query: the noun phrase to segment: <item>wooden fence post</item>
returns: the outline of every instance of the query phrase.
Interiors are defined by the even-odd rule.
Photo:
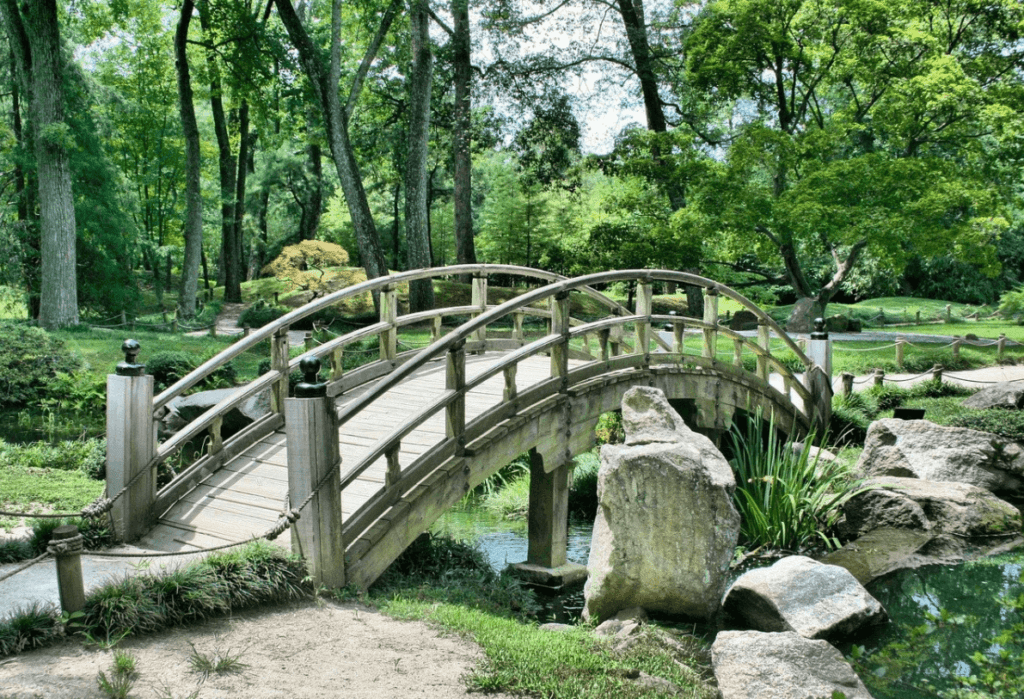
[[[140,347],[137,341],[130,339],[121,344],[126,359],[117,365],[115,374],[107,376],[107,404],[106,421],[107,445],[106,468],[106,497],[111,498],[131,482],[131,487],[115,501],[111,513],[116,537],[122,541],[133,541],[148,530],[153,517],[152,506],[155,496],[155,481],[153,470],[147,468],[155,453],[156,424],[153,418],[154,378],[145,374],[145,366],[136,362]]]
[[[877,368],[873,375],[874,386],[879,387],[883,386],[885,374],[883,369]]]
[[[380,361],[394,361],[397,354],[397,315],[398,311],[397,294],[397,287],[393,285],[387,285],[380,294],[380,322],[389,324],[388,328],[382,331],[379,337]]]
[[[895,342],[896,358],[896,363],[899,369],[904,369],[904,348],[906,341],[904,337],[897,337]]]
[[[842,394],[845,396],[849,396],[853,393],[854,374],[848,372],[844,372],[841,374],[842,388]]]
[[[960,336],[954,336],[952,344],[952,355],[955,362],[959,361],[960,355],[960,349],[962,342]]]
[[[947,324],[952,322],[951,311],[951,305],[947,304],[945,307],[946,322]]]
[[[85,607],[85,596],[81,560],[84,539],[75,525],[62,525],[53,529],[47,551],[55,557],[58,582],[59,596],[62,610],[68,614],[80,611]]]
[[[1001,363],[1003,362],[1005,355],[1006,340],[1006,336],[1003,332],[999,336],[997,343],[997,361]]]
[[[935,364],[931,370],[932,376],[932,380],[937,383],[941,383],[943,379],[943,367],[939,364]]]
[[[338,435],[338,428],[332,402],[326,395],[326,384],[318,381],[321,359],[307,356],[299,365],[305,379],[295,387],[295,397],[285,399],[289,498],[292,509],[298,508],[311,496],[309,503],[299,511],[299,519],[292,524],[291,550],[305,559],[315,586],[338,588],[345,586],[344,548],[342,538],[342,521]]]
[[[703,334],[704,338],[703,355],[701,356],[715,360],[717,351],[718,296],[717,290],[713,287],[705,289],[704,318],[705,324],[711,327],[704,327]]]

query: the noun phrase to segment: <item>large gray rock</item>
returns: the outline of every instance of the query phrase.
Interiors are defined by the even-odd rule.
[[[758,326],[758,317],[750,310],[738,310],[729,322],[729,329],[736,331],[756,330]]]
[[[867,689],[839,651],[823,640],[809,640],[793,632],[767,633],[752,631],[723,631],[718,633],[711,650],[713,667],[723,699],[816,699],[832,697],[835,691],[842,691],[848,699],[872,699]]]
[[[1018,382],[1002,382],[985,388],[962,401],[963,406],[976,409],[1003,408],[1017,410],[1024,407],[1024,383]]]
[[[160,436],[162,440],[173,435],[235,391],[235,387],[197,392],[191,395],[175,397],[168,405],[167,409],[160,419]],[[223,438],[230,437],[270,412],[270,390],[266,389],[247,399],[224,415],[221,431]]]
[[[853,539],[881,527],[923,530],[927,532],[949,534],[967,538],[990,538],[996,536],[1013,536],[1021,531],[1021,515],[1017,508],[1002,500],[983,488],[963,483],[932,481],[910,478],[885,477],[867,480],[864,485],[872,489],[855,496],[843,505],[844,519],[838,530],[843,539]]]
[[[726,574],[738,538],[740,519],[731,499],[736,483],[730,466],[708,438],[689,430],[658,389],[642,387],[628,390],[622,405],[626,444],[602,447],[598,486],[599,503],[588,566],[590,575],[585,588],[584,618],[604,620],[623,609],[638,606],[652,612],[706,619],[716,612],[726,584]]]
[[[881,419],[871,424],[858,465],[859,469],[867,476],[891,476],[917,478],[926,480],[959,482],[978,486],[994,492],[1018,492],[1024,485],[1024,452],[1018,444],[993,434],[963,428],[942,426],[923,420]]]
[[[723,601],[724,610],[732,616],[741,619],[757,630],[769,632],[793,631],[807,638],[839,638],[853,633],[864,627],[884,622],[888,618],[883,608],[845,568],[824,564],[803,556],[791,556],[780,560],[770,567],[752,570],[739,577],[727,592]]]

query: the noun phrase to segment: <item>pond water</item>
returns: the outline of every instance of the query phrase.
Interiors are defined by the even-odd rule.
[[[493,569],[499,572],[511,564],[526,561],[528,548],[526,520],[508,520],[482,508],[471,507],[463,509],[450,510],[438,520],[431,529],[432,533],[466,541],[474,544],[484,553]],[[543,608],[540,618],[541,622],[552,621],[572,623],[581,617],[584,602],[582,586],[557,594],[537,593]],[[568,532],[567,557],[570,562],[586,565],[589,555],[593,525],[593,521],[570,520]]]
[[[982,682],[973,689],[983,688],[987,674],[993,683],[1002,677],[1012,683],[990,696],[1021,696],[1021,676],[1024,660],[1024,548],[1009,554],[953,566],[933,566],[898,572],[870,584],[867,589],[883,604],[890,616],[890,622],[872,635],[840,649],[852,659],[859,673],[875,699],[915,699],[939,696],[963,696],[953,692],[966,683]],[[990,694],[970,694],[975,698]]]
[[[104,416],[80,416],[66,417],[47,411],[42,412],[25,410],[0,412],[0,438],[9,443],[25,444],[40,441],[54,442],[95,437],[102,437],[106,434]]]

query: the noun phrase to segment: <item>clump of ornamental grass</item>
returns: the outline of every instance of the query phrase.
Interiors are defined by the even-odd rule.
[[[742,429],[734,426],[730,434],[733,457],[731,462],[736,474],[737,485],[734,501],[741,516],[741,538],[748,548],[764,547],[778,550],[799,551],[817,547],[838,548],[840,544],[832,532],[841,514],[842,505],[856,495],[866,490],[861,481],[853,478],[845,466],[820,458],[820,452],[795,446],[793,440],[782,440],[776,435],[774,420],[770,420],[767,435],[762,433],[762,421],[759,414]],[[814,435],[809,435],[804,444],[813,444]]]

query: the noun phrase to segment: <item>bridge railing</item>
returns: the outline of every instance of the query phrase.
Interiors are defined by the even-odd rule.
[[[183,394],[233,359],[267,341],[270,345],[270,370],[248,384],[239,387],[157,447],[145,468],[155,469],[195,439],[209,433],[205,454],[177,474],[154,495],[154,511],[162,512],[207,475],[266,435],[284,425],[282,406],[288,393],[288,377],[305,357],[315,355],[326,358],[330,377],[330,394],[334,395],[386,375],[418,353],[417,349],[399,353],[397,337],[399,328],[430,321],[432,343],[440,339],[444,317],[467,315],[477,317],[496,307],[487,301],[489,277],[493,275],[513,276],[543,282],[559,281],[565,277],[547,271],[508,265],[481,264],[409,271],[366,281],[329,294],[287,314],[250,334],[213,357],[156,396],[153,401],[154,420],[174,398]],[[329,307],[368,293],[379,294],[380,321],[354,330],[291,358],[288,337],[289,329],[303,319]],[[472,274],[472,300],[470,305],[399,315],[398,287],[411,281]],[[267,389],[271,392],[271,413],[228,439],[221,438],[224,415],[250,398]],[[344,348],[374,337],[379,337],[379,360],[346,373],[343,367]],[[505,343],[491,339],[490,346],[503,349],[525,342],[524,320],[527,316],[550,317],[550,311],[524,305],[512,317],[512,337]],[[614,313],[626,313],[621,305],[591,287],[580,287],[580,291]],[[471,342],[471,351],[485,349],[488,343],[485,325],[476,330]]]
[[[745,351],[755,357],[755,374],[766,383],[773,368],[783,379],[783,395],[791,402],[794,393],[807,411],[813,411],[817,404],[810,379],[802,382],[789,365],[773,354],[769,342],[772,330],[807,369],[805,377],[813,377],[813,362],[763,311],[737,293],[710,280],[683,273],[631,270],[598,274],[556,282],[490,309],[441,337],[339,412],[339,424],[345,424],[430,360],[446,359],[446,388],[434,400],[375,442],[356,464],[342,464],[341,486],[343,491],[383,457],[387,466],[383,489],[344,521],[342,540],[345,546],[370,546],[376,535],[370,529],[381,526],[380,516],[447,459],[464,453],[468,445],[527,406],[535,406],[609,372],[691,361],[712,368],[726,364],[717,358],[718,337],[732,341],[733,351],[729,365],[743,368]],[[466,357],[468,340],[486,326],[546,297],[551,303],[549,332],[477,370],[467,378]],[[568,313],[568,294],[579,286],[640,278],[637,312],[571,325]],[[703,285],[707,293],[704,319],[651,313],[650,281],[663,280]],[[445,440],[407,465],[400,464],[401,442],[425,422],[443,412],[445,419]],[[738,301],[759,316],[759,332],[752,339],[718,324],[716,298],[719,293]],[[468,394],[499,375],[505,377],[502,403],[471,422],[466,421],[465,405]],[[516,384],[517,368],[527,357],[550,355],[550,375],[520,391]],[[570,343],[597,337],[597,352],[588,363],[569,369]],[[666,351],[657,351],[652,325],[671,325],[674,340]],[[683,341],[687,330],[700,331],[700,354],[686,355]],[[623,340],[627,334],[635,338],[631,353],[620,355],[611,337]]]

